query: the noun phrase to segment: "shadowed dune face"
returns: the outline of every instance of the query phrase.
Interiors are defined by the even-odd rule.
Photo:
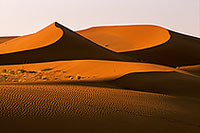
[[[0,44],[10,40],[16,38],[15,36],[11,37],[0,37]]]
[[[200,65],[194,65],[192,66],[183,66],[176,68],[178,69],[190,72],[191,73],[193,73],[200,76]]]
[[[23,37],[21,37],[11,40],[14,44],[16,47],[12,46],[11,48],[11,43],[8,47],[7,45],[0,46],[0,52],[0,65],[17,64],[29,63],[44,62],[53,61],[64,60],[68,60],[89,59],[110,60],[129,60],[129,57],[127,57],[123,55],[119,55],[116,53],[98,45],[94,43],[74,32],[57,23],[55,23],[42,30],[41,33],[45,32],[48,30],[47,34],[51,36],[47,37],[45,33],[44,34],[44,42],[42,37],[38,43],[31,43],[30,46],[25,45],[21,44],[21,41],[24,41]],[[38,41],[37,37],[41,38],[38,33],[37,33],[32,35],[31,40],[30,37],[24,37],[24,38],[28,39],[29,42],[34,41],[34,39]],[[55,35],[57,38],[52,40],[52,44],[46,43],[44,43],[46,38],[47,41],[48,39]],[[59,33],[63,33],[61,39],[60,36],[62,34],[59,34],[59,38],[57,32]],[[15,40],[19,42],[15,44]],[[10,52],[12,53],[8,53],[8,51]],[[45,45],[50,44],[47,46]],[[19,47],[17,46],[20,45]],[[31,49],[34,48],[36,49]],[[25,51],[20,51],[23,50]],[[21,52],[16,52],[19,51]]]
[[[133,26],[115,26],[95,27],[84,30],[78,31],[76,32],[96,43],[107,48],[116,52],[123,52],[139,50],[147,48],[150,48],[164,43],[169,40],[170,36],[169,32],[165,29],[157,26],[147,25],[137,25]]]
[[[150,72],[144,73],[146,72],[142,72],[140,73],[130,73],[126,75],[121,77],[113,82],[113,84],[126,88],[142,91],[158,93],[170,95],[182,96],[189,97],[193,97],[200,98],[200,78],[182,74],[183,73],[171,72]]]
[[[162,45],[147,49],[142,50],[125,52],[124,52],[120,54],[126,55],[132,57],[133,61],[135,59],[145,62],[165,65],[175,67],[180,66],[191,65],[200,64],[200,38],[196,38],[194,37],[188,36],[174,32],[170,31],[171,37],[169,41],[168,41]]]

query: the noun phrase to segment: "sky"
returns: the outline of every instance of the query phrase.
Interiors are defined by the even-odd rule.
[[[78,30],[83,29],[94,26],[113,25],[127,25],[150,24],[157,25],[182,33],[195,36],[200,38],[200,0],[0,0],[0,36],[20,35],[24,35],[36,32],[37,31],[56,21],[69,28],[73,30]]]

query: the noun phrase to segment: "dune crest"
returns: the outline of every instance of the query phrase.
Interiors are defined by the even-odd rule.
[[[116,52],[126,52],[128,51],[139,50],[153,47],[164,43],[170,39],[170,36],[169,31],[161,27],[150,25],[133,25],[131,26],[110,26],[98,27],[94,27],[84,30],[78,31],[76,32],[96,43],[107,48]]]
[[[59,40],[63,35],[63,31],[59,28],[56,27],[55,23],[52,24],[36,33],[29,35],[18,37],[11,40],[5,42],[0,45],[0,54],[5,54],[14,52],[18,52],[23,51],[30,50],[42,47],[47,46]]]

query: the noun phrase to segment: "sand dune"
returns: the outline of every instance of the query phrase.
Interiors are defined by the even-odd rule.
[[[123,52],[139,50],[147,48],[149,48],[160,45],[164,43],[170,39],[170,35],[168,31],[168,30],[165,29],[157,26],[149,25],[134,25],[132,26],[110,26],[98,27],[94,27],[84,30],[78,31],[76,32],[80,34],[94,42],[98,44],[116,52]]]
[[[15,70],[22,69],[28,71],[36,71],[32,74],[23,75],[19,74],[11,74],[11,79],[20,76],[23,80],[27,82],[40,81],[62,81],[62,83],[71,84],[78,84],[75,82],[86,81],[81,84],[87,86],[89,80],[91,84],[93,80],[93,86],[97,82],[105,82],[106,85],[118,88],[122,88],[134,90],[138,90],[146,92],[151,92],[163,94],[193,97],[200,97],[200,77],[183,71],[168,67],[164,66],[157,65],[145,63],[136,63],[113,61],[83,60],[77,60],[73,61],[64,61],[44,63],[29,64],[23,65],[0,66],[0,72],[4,69],[17,71]],[[42,72],[41,70],[47,68],[51,68],[50,72]],[[22,81],[19,77],[15,82]],[[75,77],[78,75],[81,77],[77,79]],[[36,77],[41,75],[41,79]],[[45,74],[45,79],[43,80],[42,78]],[[31,78],[24,78],[28,76]],[[74,78],[73,80],[68,78]],[[1,74],[4,75],[4,73]]]
[[[16,38],[1,44],[0,47],[0,54],[4,54],[8,53],[24,51],[39,48],[50,45],[58,40],[62,37],[63,33],[63,31],[55,26],[55,23],[53,23],[40,31],[34,34],[18,37]]]
[[[98,45],[94,43],[72,31],[57,23],[53,23],[53,24],[49,26],[41,31],[35,34],[22,37],[19,37],[10,41],[11,42],[7,42],[7,45],[3,44],[0,47],[0,63],[1,65],[12,64],[35,63],[40,62],[44,62],[62,60],[67,60],[88,59],[111,60],[128,60],[129,58],[125,56],[121,55],[119,55],[116,53]]]
[[[95,42],[100,45],[112,50],[116,52],[121,52],[122,55],[126,55],[131,57],[133,61],[139,61],[159,64],[176,67],[177,66],[189,65],[200,64],[200,39],[198,38],[185,35],[174,32],[160,27],[148,25],[139,25],[135,26],[112,26],[96,27],[76,32],[80,34]]]
[[[162,45],[155,47],[147,49],[137,51],[127,52],[122,53],[140,61],[154,63],[159,64],[176,67],[179,66],[191,65],[200,64],[200,38],[193,37],[181,34],[171,31],[169,31],[171,35],[171,39]]]
[[[78,34],[55,22],[37,33],[25,36],[13,38],[0,38],[0,127],[1,131],[10,132],[47,132],[128,132],[200,132],[200,117],[199,112],[200,106],[200,76],[199,72],[200,56],[200,39],[169,31],[160,27],[152,26],[119,26],[99,27],[81,31],[78,31]]]
[[[9,40],[16,38],[17,37],[14,36],[10,37],[0,37],[0,44]]]

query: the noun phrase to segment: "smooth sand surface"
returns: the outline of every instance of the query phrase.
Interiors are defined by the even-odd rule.
[[[17,37],[14,36],[10,37],[0,37],[0,44],[9,40],[16,38]]]
[[[84,30],[78,31],[76,32],[83,36],[98,44],[116,52],[123,52],[139,50],[149,48],[160,45],[164,43],[170,39],[170,36],[169,31],[161,27],[150,25],[135,25],[133,26],[110,26],[94,27]]]
[[[51,44],[55,42],[61,38],[63,34],[63,31],[55,26],[55,23],[54,23],[34,34],[18,37],[6,42],[1,44],[0,47],[0,54],[4,54],[9,53],[23,51],[34,49],[46,46]]]

